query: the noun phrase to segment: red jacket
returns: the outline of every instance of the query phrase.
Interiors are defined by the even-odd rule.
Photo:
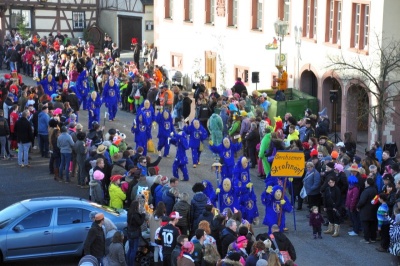
[[[350,187],[349,185],[349,188],[347,192],[346,203],[345,202],[345,207],[351,211],[355,211],[357,203],[358,203],[359,193],[359,188],[356,186]]]

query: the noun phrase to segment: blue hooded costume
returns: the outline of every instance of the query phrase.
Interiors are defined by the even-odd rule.
[[[157,150],[160,151],[163,147],[164,149],[164,154],[163,156],[165,157],[169,155],[170,145],[168,141],[169,136],[170,138],[171,132],[175,132],[173,124],[173,121],[168,109],[166,109],[162,112],[157,114],[155,121],[158,123],[158,134],[157,136],[159,140],[158,143]],[[166,120],[164,117],[164,113],[168,113],[168,117]]]
[[[97,96],[95,100],[93,100],[90,96],[87,102],[87,106],[86,107],[88,111],[89,120],[88,121],[88,128],[91,129],[92,129],[92,124],[95,120],[98,123],[100,123],[100,110],[102,103],[99,95],[97,93]]]
[[[224,124],[222,119],[220,115],[213,113],[215,114],[212,114],[208,121],[208,127],[211,137],[211,139],[214,145],[218,145],[222,143],[224,127]]]
[[[233,175],[233,171],[235,163],[234,158],[234,154],[242,148],[242,144],[240,143],[232,143],[228,138],[224,138],[223,143],[217,146],[211,145],[209,146],[211,151],[218,154],[222,160],[221,175],[223,179],[227,177],[228,178],[232,179]],[[224,142],[229,142],[229,147],[227,148],[224,146]]]
[[[55,80],[52,75],[47,75],[46,78],[42,79],[38,84],[42,85],[43,88],[45,93],[49,96],[50,96],[55,93],[57,93],[57,84]],[[51,77],[51,81],[47,80]]]
[[[249,190],[246,186],[247,184],[251,182],[250,177],[250,167],[247,161],[247,157],[241,156],[238,160],[234,168],[233,173],[233,183],[235,190],[236,196],[240,196],[248,193],[250,191]],[[243,158],[246,159],[247,164],[247,168],[243,168],[242,161]]]
[[[118,108],[118,104],[120,101],[120,93],[119,86],[114,82],[116,81],[112,80],[113,85],[111,87],[110,83],[110,79],[105,85],[103,91],[103,95],[102,102],[105,103],[106,107],[108,108],[109,118],[110,121],[114,120],[117,113]]]
[[[217,191],[217,193],[219,189],[218,198],[219,202],[220,210],[224,210],[226,208],[230,208],[233,213],[235,208],[236,209],[240,210],[240,202],[239,198],[235,196],[235,192],[230,178],[224,178],[219,186],[219,188]]]
[[[148,131],[148,133],[151,137],[151,126],[153,121],[155,121],[156,117],[154,110],[149,101],[149,105],[150,106],[146,107],[145,106],[146,101],[145,100],[139,109],[139,112],[142,113],[144,118],[147,125],[149,125],[147,129]]]
[[[179,132],[181,133],[175,134],[170,138],[170,143],[176,146],[177,148],[176,153],[176,157],[173,164],[173,176],[179,179],[178,168],[182,170],[183,176],[183,181],[188,181],[189,179],[188,171],[186,166],[188,162],[188,159],[186,155],[186,150],[189,149],[189,144],[187,140],[186,135],[184,132]]]
[[[136,147],[137,149],[140,145],[144,149],[143,153],[144,157],[147,153],[147,142],[151,137],[152,136],[148,134],[147,126],[148,128],[148,126],[143,118],[143,114],[139,113],[134,121],[131,131],[134,135],[135,133],[135,139]]]
[[[82,104],[83,110],[85,110],[87,109],[87,105],[88,95],[90,91],[90,88],[88,84],[87,73],[86,69],[79,74],[76,84],[76,88],[77,92],[76,94],[79,100],[79,104],[83,103]]]
[[[211,204],[215,206],[213,207],[217,207],[216,204],[217,200],[217,196],[215,192],[214,188],[212,184],[209,180],[202,180],[202,183],[205,188],[203,192],[209,199]]]
[[[260,216],[259,215],[257,204],[257,198],[254,192],[253,188],[249,189],[248,188],[248,193],[245,194],[240,197],[240,210],[242,213],[242,217],[251,223],[253,223],[254,219]]]
[[[269,186],[261,195],[261,199],[262,203],[265,207],[265,215],[264,219],[263,224],[268,226],[269,228],[268,234],[270,234],[272,225],[278,224],[279,215],[282,213],[281,218],[281,222],[279,226],[282,233],[285,226],[285,212],[292,212],[292,206],[289,200],[286,195],[278,197],[279,192],[276,195],[277,191],[281,192],[280,196],[285,193],[282,187],[278,185],[273,187]],[[280,199],[282,198],[284,202]]]
[[[194,168],[198,164],[200,159],[201,151],[199,150],[201,142],[207,138],[208,134],[206,130],[201,124],[199,120],[195,119],[194,118],[189,126],[185,126],[183,130],[186,134],[190,135],[189,144],[190,147],[192,152],[192,157]],[[198,127],[196,128],[195,123]]]

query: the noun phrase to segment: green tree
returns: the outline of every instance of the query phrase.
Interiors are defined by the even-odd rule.
[[[27,23],[25,23],[25,20],[23,15],[21,15],[17,17],[17,25],[18,31],[23,41],[27,40],[29,37],[29,31],[27,29]]]

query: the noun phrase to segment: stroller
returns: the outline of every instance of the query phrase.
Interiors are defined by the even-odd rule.
[[[139,238],[139,246],[136,255],[135,262],[136,260],[136,265],[145,266],[149,266],[154,263],[154,254],[153,256],[154,249],[150,244],[150,239],[146,237],[144,237],[142,232],[142,234]],[[129,250],[129,244],[127,239],[124,246],[125,248],[125,253],[127,254]]]

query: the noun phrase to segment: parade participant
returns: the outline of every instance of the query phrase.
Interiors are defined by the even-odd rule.
[[[188,171],[186,166],[188,163],[188,159],[186,155],[186,150],[189,149],[189,144],[187,140],[186,135],[184,132],[180,132],[176,134],[175,133],[171,133],[170,143],[176,146],[177,148],[176,153],[176,157],[173,164],[173,176],[179,179],[178,168],[182,170],[183,176],[182,181],[188,181],[189,179]]]
[[[150,137],[151,135],[151,126],[156,116],[154,109],[151,105],[149,100],[145,100],[143,104],[143,106],[140,110],[140,114],[141,112],[143,115],[143,117],[147,126],[147,132]],[[151,138],[152,137],[148,138],[151,139]],[[157,110],[156,111],[157,113]]]
[[[239,151],[242,147],[241,143],[241,139],[239,137],[239,143],[231,143],[231,141],[227,138],[223,138],[223,143],[217,146],[215,145],[211,142],[209,147],[212,152],[215,153],[219,154],[221,160],[223,165],[222,164],[221,172],[222,178],[232,178],[234,165],[235,165],[234,156],[235,152]]]
[[[175,133],[172,118],[168,110],[164,110],[162,113],[158,113],[155,120],[158,123],[159,127],[158,135],[157,136],[159,140],[158,143],[157,150],[160,152],[164,147],[164,157],[169,157],[170,143],[169,145],[168,138],[171,134],[171,133]]]
[[[225,210],[223,209],[228,208],[233,212],[235,208],[236,209],[240,209],[240,204],[239,199],[236,195],[234,186],[233,186],[230,178],[224,178],[220,185],[219,186],[216,190],[217,198],[218,196],[219,206],[220,210]]]
[[[292,207],[289,200],[286,195],[283,195],[283,189],[280,185],[273,186],[275,187],[270,186],[262,193],[261,198],[262,203],[265,207],[265,215],[264,219],[263,224],[269,226],[269,235],[271,232],[272,225],[276,224],[280,221],[280,225],[279,227],[282,232],[285,228],[285,212],[292,212]]]
[[[55,80],[51,74],[48,75],[40,81],[39,80],[38,84],[41,84],[43,88],[45,93],[49,96],[56,92],[57,88],[57,85]]]
[[[85,70],[79,74],[76,84],[77,95],[79,100],[79,104],[83,103],[82,104],[83,110],[85,110],[87,109],[88,101],[88,95],[90,91],[90,89],[88,85],[88,80],[87,78],[88,72]]]
[[[103,93],[103,97],[102,102],[105,103],[105,104],[108,109],[109,117],[109,121],[114,121],[118,109],[118,105],[120,101],[120,93],[119,88],[117,84],[115,84],[115,80],[111,77],[104,87]]]
[[[246,157],[242,156],[238,160],[234,167],[233,174],[233,183],[235,190],[236,196],[240,197],[242,194],[246,194],[248,192],[248,188],[252,186],[247,184],[251,184],[250,181],[250,169],[248,161]]]
[[[94,123],[95,123],[99,124],[100,120],[100,109],[102,104],[100,96],[98,95],[96,91],[94,91],[91,93],[91,97],[88,99],[86,109],[87,107],[89,115],[88,124],[88,128],[89,130],[93,129],[93,127]]]
[[[143,147],[144,151],[143,150],[143,155],[147,155],[147,141],[152,138],[147,129],[148,125],[147,125],[142,113],[141,113],[139,114],[138,114],[131,129],[131,133],[135,134],[135,138],[136,148],[141,147]]]
[[[202,141],[208,138],[208,134],[205,128],[200,124],[199,120],[195,119],[193,119],[190,126],[185,126],[183,130],[186,134],[190,135],[189,144],[190,147],[192,151],[193,168],[196,168],[198,163],[200,166],[200,157],[201,153],[204,148]]]
[[[219,145],[222,143],[224,126],[222,119],[220,115],[214,113],[211,116],[208,120],[207,126],[210,133],[211,139],[214,145]]]
[[[214,189],[213,184],[208,180],[202,180],[202,183],[205,189],[204,189],[203,193],[208,197],[210,201],[214,206],[214,207],[218,207],[216,206],[217,200],[217,196]]]

